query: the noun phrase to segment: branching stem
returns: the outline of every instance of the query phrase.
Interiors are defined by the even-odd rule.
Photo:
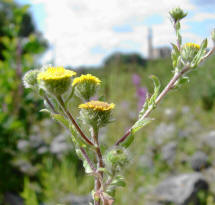
[[[167,94],[174,86],[177,80],[185,73],[189,70],[190,66],[184,66],[184,68],[179,72],[175,73],[175,74],[168,84],[167,85],[160,94],[155,101],[155,105],[159,104],[159,103]],[[120,144],[124,141],[126,140],[126,139],[129,135],[131,131],[131,129],[129,129],[125,134],[125,135],[118,140],[115,144],[115,145],[119,145]],[[152,112],[153,108],[154,107],[150,106],[143,115],[141,119],[143,119],[149,116],[150,113]]]
[[[67,110],[64,102],[61,96],[58,96],[57,99],[63,110],[69,119],[74,125],[77,130],[83,139],[86,143],[92,146],[94,146],[94,144],[90,141],[92,140],[88,139],[79,126],[75,120],[72,116],[70,112]]]

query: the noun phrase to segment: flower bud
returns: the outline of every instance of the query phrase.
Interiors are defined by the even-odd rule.
[[[37,78],[40,84],[45,90],[51,94],[56,95],[54,96],[59,96],[66,92],[69,88],[71,84],[71,77],[77,74],[74,71],[68,70],[62,67],[48,67],[47,69],[39,73]]]
[[[37,77],[40,71],[36,69],[37,70],[31,70],[26,73],[25,74],[23,78],[23,82],[25,87],[28,88],[37,89],[38,87]]]
[[[201,47],[197,44],[193,43],[186,43],[182,48],[181,54],[182,58],[186,64],[188,61],[188,63],[192,62],[193,58],[195,57],[198,52],[200,48]]]
[[[112,166],[120,165],[118,166],[122,167],[126,164],[128,163],[128,155],[125,149],[121,147],[116,147],[107,153],[105,158],[108,164],[109,163],[113,165]]]
[[[88,74],[86,75],[81,75],[80,77],[76,77],[73,81],[72,86],[75,86],[75,93],[78,97],[82,98],[87,101],[89,101],[92,96],[96,93],[96,89],[99,84],[100,86],[101,80],[96,77],[91,75],[92,74]]]
[[[80,115],[80,116],[83,122],[90,125],[95,128],[98,128],[103,127],[110,122],[111,122],[111,114],[112,109],[116,106],[113,103],[109,104],[105,102],[99,101],[91,101],[84,104],[79,105],[80,110],[81,108]]]
[[[177,8],[172,9],[169,13],[174,22],[180,21],[182,19],[187,16],[187,12],[186,14],[181,8],[177,7]]]

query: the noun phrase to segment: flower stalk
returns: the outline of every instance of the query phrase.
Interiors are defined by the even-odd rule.
[[[67,110],[63,100],[61,96],[57,96],[57,99],[59,103],[60,104],[62,109],[65,113],[69,119],[74,125],[77,130],[85,142],[91,146],[95,145],[90,141],[92,140],[88,139],[79,126],[69,111]]]

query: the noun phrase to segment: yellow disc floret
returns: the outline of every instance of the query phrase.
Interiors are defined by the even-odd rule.
[[[48,67],[50,68],[46,68],[48,69],[44,71],[39,73],[37,78],[39,79],[37,80],[45,80],[43,81],[50,80],[59,80],[72,77],[72,76],[76,75],[76,72],[69,70],[68,70],[63,67]]]
[[[98,78],[90,74],[85,74],[87,75],[81,75],[80,77],[76,77],[73,81],[72,86],[73,86],[80,83],[86,82],[90,82],[95,84],[98,85],[101,83],[101,80]]]
[[[115,106],[116,105],[112,103],[110,104],[105,102],[99,101],[91,101],[89,102],[88,102],[84,104],[80,104],[79,107],[79,108],[84,109],[89,109],[97,111],[107,111],[112,110]]]
[[[200,49],[200,45],[198,44],[192,43],[188,42],[190,43],[185,43],[184,47],[195,48],[196,49]]]

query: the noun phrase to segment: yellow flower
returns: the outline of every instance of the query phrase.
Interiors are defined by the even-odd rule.
[[[193,43],[188,42],[190,43],[185,43],[182,48],[181,54],[182,58],[183,59],[185,63],[191,63],[193,60],[195,56],[196,56],[200,49],[200,45]]]
[[[193,48],[198,49],[200,49],[200,45],[198,44],[193,43],[189,42],[190,43],[185,43],[184,46],[185,47]]]
[[[42,88],[46,91],[54,95],[55,96],[59,96],[66,92],[69,88],[71,85],[71,77],[77,74],[74,71],[68,70],[62,67],[49,67],[44,71],[40,72],[37,77],[37,79],[41,88]]]
[[[45,80],[43,81],[50,80],[59,80],[67,78],[71,78],[72,76],[76,75],[76,72],[69,70],[66,69],[62,67],[49,67],[48,69],[44,71],[39,73],[37,79],[40,80]]]
[[[106,126],[108,123],[112,122],[111,117],[112,119],[112,110],[115,106],[113,103],[109,104],[105,102],[99,101],[91,101],[84,104],[80,104],[79,107],[81,109],[80,112],[80,119],[84,122],[82,123],[90,125],[96,129]]]
[[[107,102],[97,101],[92,101],[88,102],[84,104],[80,104],[79,107],[79,108],[84,109],[89,109],[97,111],[107,111],[112,110],[115,106],[115,104],[111,103],[112,104],[105,103]]]
[[[80,83],[87,82],[91,82],[97,84],[95,85],[99,85],[101,82],[102,81],[98,78],[90,74],[85,74],[87,75],[81,75],[80,77],[76,77],[73,81],[72,86],[73,86]]]

